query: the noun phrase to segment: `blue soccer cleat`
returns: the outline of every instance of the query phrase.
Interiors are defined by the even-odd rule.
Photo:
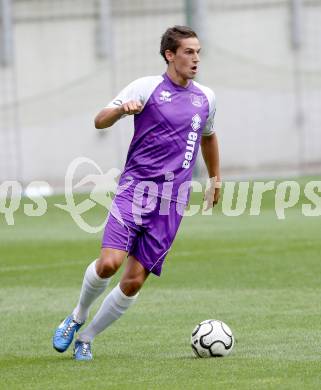
[[[53,338],[53,347],[59,352],[65,352],[73,341],[74,334],[79,330],[82,325],[78,323],[73,319],[72,315],[70,315],[62,322],[56,330],[54,335]]]
[[[90,342],[85,342],[78,340],[76,340],[75,343],[73,356],[75,360],[80,361],[88,361],[93,359],[92,353],[91,350],[91,346]]]

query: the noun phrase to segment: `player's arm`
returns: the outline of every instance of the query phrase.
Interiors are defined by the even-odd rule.
[[[201,141],[201,149],[204,161],[206,165],[209,177],[211,180],[211,187],[208,192],[206,196],[212,198],[207,202],[213,204],[213,206],[218,203],[220,195],[221,180],[220,169],[219,149],[217,137],[216,133],[206,136],[202,136]]]
[[[105,108],[98,113],[95,118],[95,127],[98,129],[102,129],[107,128],[111,126],[123,116],[126,115],[131,115],[140,113],[144,107],[140,101],[131,100],[119,106],[111,108]]]

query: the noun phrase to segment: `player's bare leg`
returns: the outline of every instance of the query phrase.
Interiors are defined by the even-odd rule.
[[[139,294],[139,291],[143,285],[149,274],[149,273],[139,262],[134,256],[129,256],[124,273],[123,274],[120,282],[108,295],[103,302],[100,308],[87,328],[79,334],[78,339],[75,344],[74,356],[76,360],[92,360],[91,348],[90,344],[96,335],[100,333],[123,315],[128,308],[135,302]],[[106,272],[103,266],[100,270],[102,275]]]
[[[100,256],[96,263],[96,271],[100,278],[109,278],[116,273],[119,268],[123,262],[127,254],[125,251],[111,248],[102,248]]]
[[[128,296],[132,296],[137,294],[143,285],[149,274],[149,271],[144,268],[142,264],[133,256],[129,256],[128,261],[120,282],[120,287],[123,293]]]

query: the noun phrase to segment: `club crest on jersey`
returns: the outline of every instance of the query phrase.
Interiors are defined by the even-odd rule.
[[[190,94],[191,102],[194,106],[198,107],[202,107],[203,103],[203,96],[192,94]]]
[[[169,91],[163,90],[160,94],[160,95],[159,99],[162,101],[167,102],[171,102],[171,93]]]

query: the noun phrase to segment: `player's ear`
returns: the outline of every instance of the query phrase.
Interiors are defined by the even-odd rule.
[[[173,62],[175,54],[175,52],[174,54],[171,50],[167,49],[166,51],[165,49],[165,56],[167,60],[169,63],[172,62]]]

